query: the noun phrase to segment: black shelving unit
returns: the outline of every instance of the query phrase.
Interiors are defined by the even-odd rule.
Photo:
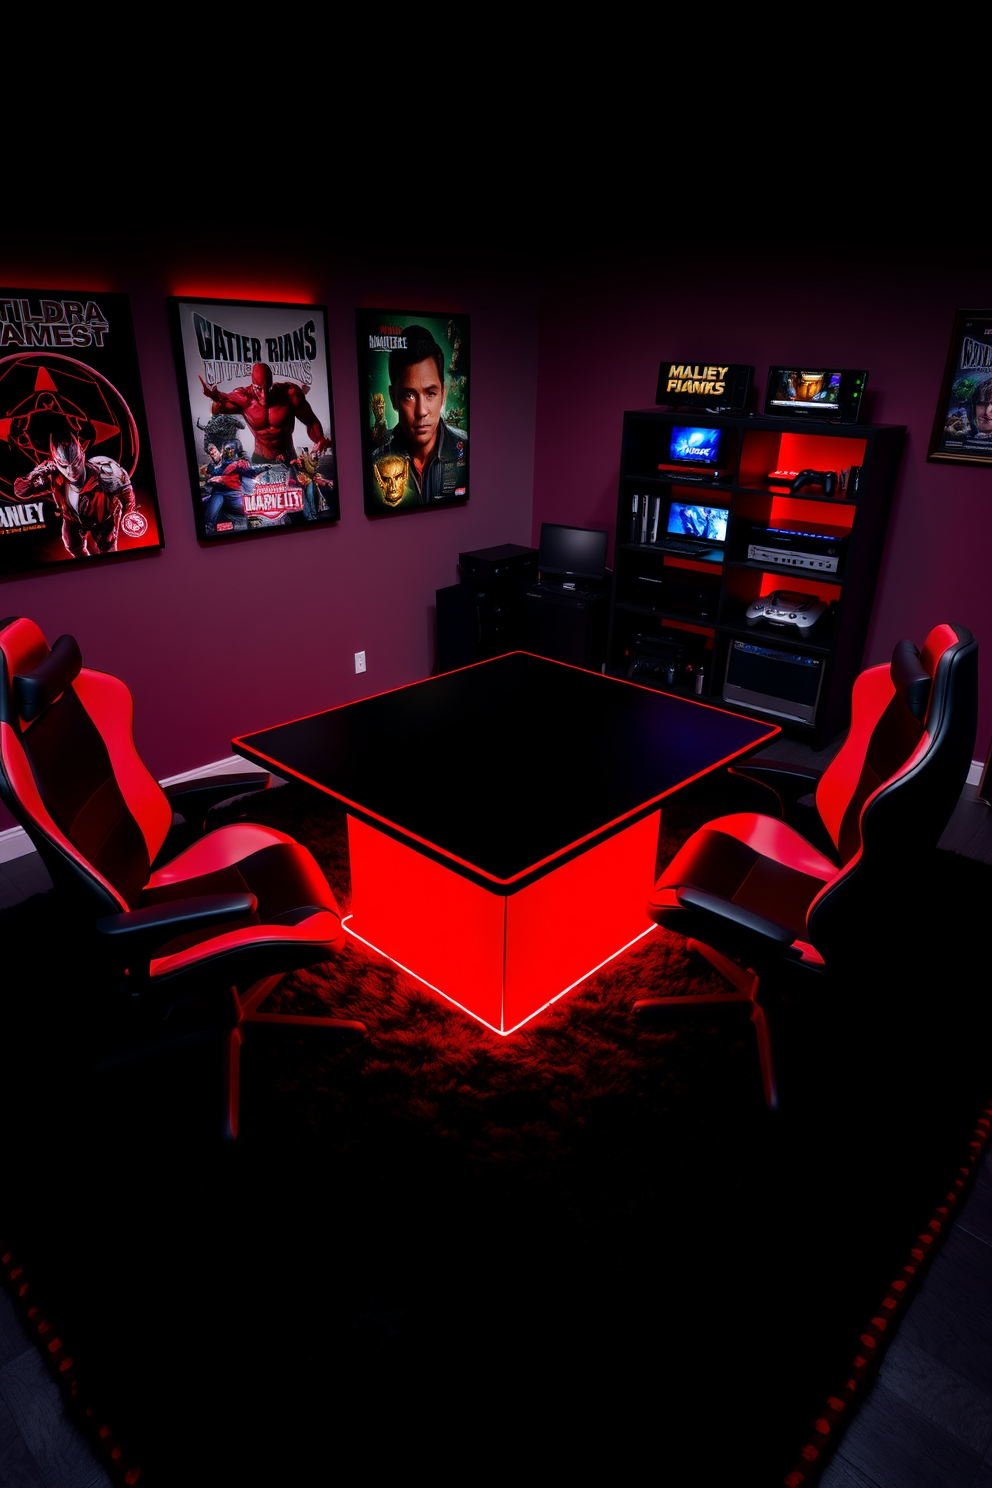
[[[905,426],[845,424],[743,415],[702,415],[655,408],[624,413],[607,668],[613,675],[628,676],[640,637],[684,639],[687,653],[674,678],[649,684],[721,702],[730,650],[735,639],[821,659],[823,676],[814,717],[808,722],[777,716],[785,731],[819,746],[848,726],[852,685],[861,665],[899,461],[905,441]],[[659,497],[662,525],[671,499],[727,508],[727,531],[722,559],[699,562],[671,552],[631,531],[634,497]],[[835,574],[798,567],[785,555],[776,561],[750,559],[748,549],[756,532],[771,526],[843,535],[841,563]],[[725,431],[722,469],[701,481],[668,469],[672,427],[687,426]],[[746,621],[747,606],[775,588],[814,594],[828,606],[811,631]],[[829,497],[820,486],[794,493],[767,483],[768,472],[785,469],[846,471],[855,468],[858,479]],[[733,701],[733,708],[767,717],[765,710]],[[700,665],[704,673],[701,692],[696,680]]]

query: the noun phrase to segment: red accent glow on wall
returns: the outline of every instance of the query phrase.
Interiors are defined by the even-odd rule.
[[[850,532],[853,527],[855,507],[849,504],[816,502],[780,494],[772,497],[768,525],[795,528],[808,523],[815,529],[824,524]]]
[[[794,432],[783,432],[780,437],[779,452],[779,468],[802,470],[802,469],[835,470],[863,463],[867,442],[862,439],[819,435],[805,430]]]
[[[764,596],[781,589],[811,594],[823,600],[828,604],[839,598],[839,585],[830,583],[825,580],[806,577],[802,570],[791,569],[784,573],[780,570],[770,573],[762,573],[760,595]]]
[[[258,301],[269,303],[307,304],[316,302],[318,298],[313,281],[302,281],[290,284],[281,276],[278,286],[257,279],[231,280],[228,273],[220,280],[213,278],[203,280],[182,278],[170,286],[169,293],[177,297],[222,300]]]
[[[714,638],[713,628],[666,616],[664,621],[666,628],[695,633],[708,638],[711,644]],[[709,572],[713,572],[713,565],[707,565]]]
[[[666,555],[663,559],[663,567],[702,573],[710,577],[714,575],[717,566],[710,562],[696,561],[683,557]]]
[[[354,913],[345,920],[346,930],[412,974],[493,1031],[507,1036],[653,928],[644,909],[653,882],[660,813],[656,811],[508,896],[489,891],[350,815],[348,820]]]

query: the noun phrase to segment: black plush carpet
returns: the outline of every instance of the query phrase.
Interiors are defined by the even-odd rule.
[[[748,1021],[709,1012],[642,1029],[629,1016],[636,996],[721,988],[716,974],[660,930],[507,1041],[499,1039],[352,942],[335,964],[292,978],[279,995],[290,1006],[363,1018],[371,1034],[360,1049],[247,1034],[242,1061],[242,1138],[227,1148],[215,1141],[217,1050],[201,1047],[90,1077],[93,991],[72,936],[60,930],[55,895],[41,895],[0,916],[6,970],[1,1102],[5,1123],[3,1245],[18,1288],[59,1335],[52,1366],[74,1381],[77,1405],[143,1485],[328,1482],[334,1474],[429,1471],[438,1476],[606,1470],[626,1481],[646,1463],[678,1482],[783,1482],[831,1396],[843,1389],[867,1324],[956,1175],[988,1096],[988,1033],[964,935],[989,902],[990,870],[939,852],[905,918],[820,1007],[784,1006],[780,1066],[787,1108],[767,1114]],[[345,907],[349,896],[344,820],[288,786],[251,802],[252,817],[284,827],[311,845]],[[743,800],[740,782],[702,782],[666,811],[660,857],[668,856],[697,822]]]

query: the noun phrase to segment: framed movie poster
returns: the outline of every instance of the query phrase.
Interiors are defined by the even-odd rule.
[[[4,289],[0,291],[0,575],[76,564],[140,549],[162,547],[162,533],[139,378],[129,301],[124,294],[72,290]]]
[[[333,429],[326,310],[318,305],[173,298],[169,301],[194,510],[199,537],[210,540],[338,521],[340,511]]]
[[[955,314],[950,346],[928,452],[927,460],[976,465],[992,466],[992,309],[984,310],[957,310]]]
[[[450,312],[420,312],[362,309],[357,312],[359,390],[364,422],[363,443],[364,508],[368,516],[406,513],[464,501],[469,497],[468,454],[469,402],[469,321],[466,315]]]

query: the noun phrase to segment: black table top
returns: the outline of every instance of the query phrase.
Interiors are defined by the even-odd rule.
[[[516,652],[232,740],[235,751],[284,775],[306,781],[344,804],[353,814],[498,892],[511,892],[648,813],[666,795],[730,759],[751,753],[779,733],[779,726],[521,652]]]

